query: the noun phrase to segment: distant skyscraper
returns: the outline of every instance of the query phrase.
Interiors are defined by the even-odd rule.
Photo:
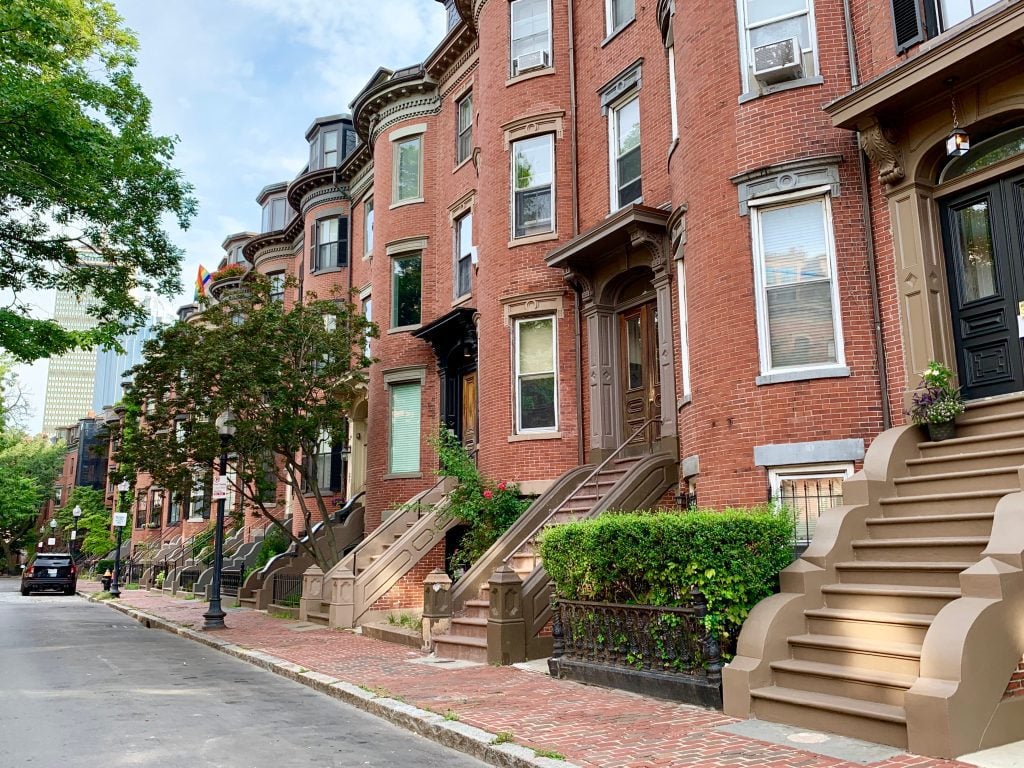
[[[97,355],[95,350],[75,350],[49,360],[45,400],[43,415],[42,432],[53,435],[58,427],[68,426],[87,416],[92,407]],[[80,297],[69,291],[57,291],[55,301],[53,319],[64,328],[71,330],[87,330],[97,325],[97,320],[88,314],[89,293]]]
[[[95,382],[92,399],[93,412],[100,413],[105,406],[113,405],[121,399],[122,393],[121,387],[125,372],[143,360],[143,347],[145,342],[154,336],[156,325],[161,322],[168,322],[174,318],[167,305],[155,296],[148,295],[141,302],[151,317],[146,327],[130,335],[124,335],[117,338],[125,352],[119,352],[114,349],[98,351],[96,356],[95,375]]]

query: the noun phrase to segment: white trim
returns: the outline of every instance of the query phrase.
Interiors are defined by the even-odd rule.
[[[770,467],[768,471],[771,497],[776,508],[780,508],[779,499],[782,480],[817,480],[840,479],[844,482],[854,475],[853,463],[833,463],[827,464],[792,466],[784,466]],[[800,538],[800,530],[795,530],[796,541],[800,543],[808,543],[809,539]],[[820,511],[815,521],[815,528],[820,515]],[[799,515],[801,510],[796,510]]]
[[[388,137],[389,141],[394,142],[413,136],[425,134],[428,127],[426,123],[419,123],[397,128],[389,133]]]
[[[452,286],[453,294],[452,298],[456,301],[466,296],[472,292],[473,254],[473,206],[468,206],[456,217],[452,219],[453,257],[453,281]],[[466,291],[459,292],[459,267],[464,254],[470,261],[469,278],[469,285]],[[461,223],[469,216],[469,243],[464,244],[461,242],[460,231]],[[467,249],[462,253],[462,245]]]
[[[683,401],[691,396],[690,365],[690,360],[688,334],[688,318],[686,294],[685,261],[681,259],[676,262],[677,270],[677,280],[681,353],[680,358],[681,393]]]
[[[518,2],[522,2],[524,0],[510,0],[509,5],[509,16],[508,14],[509,25],[508,73],[510,78],[515,78],[520,74],[513,72],[513,63],[514,57],[513,52],[515,40],[513,33],[513,24],[512,17],[514,8]],[[548,53],[548,66],[543,69],[549,69],[553,68],[554,55],[553,54],[553,12],[551,0],[547,0],[547,38],[545,51]]]
[[[670,107],[671,129],[671,139],[674,141],[679,139],[679,130],[677,88],[675,68],[674,44],[667,47],[668,72],[669,76],[668,80],[669,84]]]
[[[419,202],[423,202],[424,198],[424,136],[423,132],[416,132],[392,139],[392,196],[390,208],[395,208],[404,205]],[[400,197],[400,150],[402,145],[413,141],[418,142],[418,167],[417,178],[418,186],[415,196],[404,198]]]
[[[736,0],[736,9],[739,28],[739,41],[741,90],[740,103],[759,96],[786,89],[795,85],[814,84],[822,81],[820,76],[819,47],[817,43],[816,22],[814,7],[814,0],[805,0],[806,11],[793,11],[755,23],[754,26],[748,26],[746,15],[746,0]],[[801,17],[807,15],[808,33],[810,48],[806,49],[801,46],[801,55],[810,53],[814,72],[804,72],[802,77],[772,86],[761,86],[753,76],[750,58],[751,47],[749,34],[751,30],[784,20]]]
[[[629,91],[618,100],[609,105],[608,114],[609,154],[609,194],[610,212],[615,212],[625,206],[619,204],[618,153],[618,137],[617,116],[620,111],[635,100],[637,104],[638,128],[640,123],[639,89]],[[641,189],[643,176],[642,153],[642,130],[641,137],[637,150],[641,155],[640,171]],[[625,205],[642,200],[642,196],[636,200],[629,201]]]
[[[557,232],[556,211],[556,183],[557,175],[555,149],[555,133],[543,133],[520,138],[512,142],[510,148],[510,244],[515,241],[538,236],[551,234]],[[516,145],[528,141],[532,141],[544,137],[549,139],[549,151],[551,174],[550,191],[551,222],[549,231],[534,233],[517,237],[516,232],[515,202],[517,189],[515,172],[516,164]]]
[[[829,187],[825,186],[778,196],[768,197],[749,201],[751,226],[751,240],[754,274],[755,302],[759,344],[759,369],[762,377],[784,375],[783,380],[790,380],[791,375],[798,379],[801,372],[819,374],[808,378],[818,378],[821,371],[831,372],[835,370],[835,375],[847,375],[838,281],[836,249]],[[771,365],[771,343],[767,307],[767,289],[764,278],[764,257],[760,232],[760,213],[762,208],[773,208],[808,202],[820,200],[823,206],[826,253],[829,271],[830,292],[835,352],[835,361],[814,363],[803,366],[775,367]]]
[[[558,389],[559,385],[558,366],[558,349],[557,318],[555,314],[544,315],[517,317],[513,320],[512,335],[512,364],[513,378],[512,385],[513,419],[513,435],[531,435],[559,433],[559,404]],[[519,355],[520,343],[520,327],[522,322],[534,322],[540,320],[551,320],[552,346],[553,410],[554,424],[536,428],[522,428],[521,421]]]
[[[616,26],[614,16],[614,0],[605,0],[605,31],[606,41],[612,37],[631,23],[636,20],[636,4],[635,0],[633,4],[633,15],[628,19],[623,21]]]

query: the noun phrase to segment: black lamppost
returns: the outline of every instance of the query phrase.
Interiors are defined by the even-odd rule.
[[[78,524],[83,512],[80,506],[76,505],[72,511],[74,522],[74,526],[71,538],[72,543],[70,548],[70,552],[73,561],[76,560],[76,549],[80,549],[77,539],[78,537]]]
[[[213,576],[211,588],[211,596],[208,611],[202,615],[204,619],[203,630],[225,629],[224,618],[226,614],[221,606],[221,574],[223,554],[222,547],[226,488],[224,488],[217,501],[217,506],[214,539],[214,551]],[[234,414],[229,410],[225,410],[217,418],[215,423],[220,440],[221,453],[218,479],[224,484],[226,480],[228,454],[228,445],[236,431]]]
[[[129,481],[123,481],[118,486],[120,506],[120,512],[116,512],[113,516],[113,524],[117,528],[114,572],[110,592],[112,598],[118,598],[120,594],[119,584],[120,570],[120,561],[123,531],[124,527],[127,523],[127,514],[125,510],[127,503],[127,495],[130,489]]]

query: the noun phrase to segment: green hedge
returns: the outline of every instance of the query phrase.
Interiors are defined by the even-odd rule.
[[[567,599],[663,606],[685,605],[692,585],[701,591],[708,601],[707,629],[717,632],[725,648],[729,648],[747,614],[756,603],[777,590],[777,573],[792,561],[793,524],[790,516],[765,505],[751,509],[701,510],[673,512],[607,514],[595,519],[552,527],[542,535],[540,551],[545,567],[555,584],[556,595]]]

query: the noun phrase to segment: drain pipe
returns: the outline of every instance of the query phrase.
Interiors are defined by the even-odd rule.
[[[876,262],[877,256],[873,231],[873,218],[871,210],[870,191],[868,182],[870,171],[868,158],[862,147],[860,130],[855,133],[859,160],[859,179],[861,196],[863,225],[865,233],[872,313],[873,332],[876,362],[878,373],[880,402],[882,410],[882,431],[892,428],[891,407],[883,330],[880,312],[879,287]],[[860,85],[853,28],[850,0],[843,0],[843,8],[851,87],[856,88]]]
[[[579,232],[578,159],[576,84],[573,0],[567,0],[567,22],[569,42],[568,54],[569,66],[571,153],[571,191],[573,206],[572,236],[576,237]],[[574,283],[575,386],[576,402],[578,464],[583,465],[586,460],[585,441],[584,436],[582,334],[581,311],[582,290],[578,283]]]

